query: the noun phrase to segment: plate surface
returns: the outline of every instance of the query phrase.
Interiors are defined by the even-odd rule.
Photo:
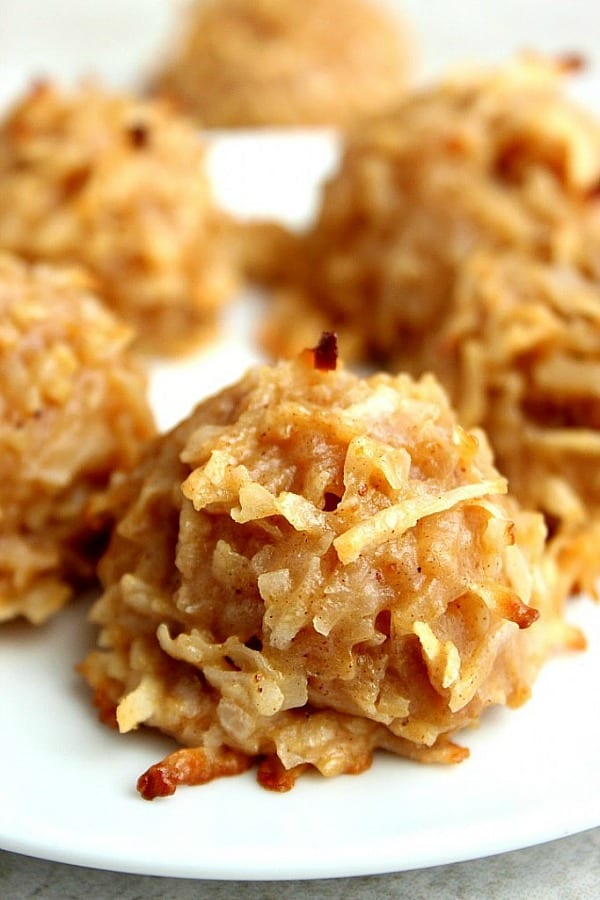
[[[5,849],[64,862],[143,874],[226,879],[297,879],[380,873],[447,863],[523,847],[600,825],[600,721],[595,708],[596,687],[600,682],[600,607],[585,599],[573,601],[569,617],[583,627],[590,643],[587,652],[557,657],[544,668],[528,704],[516,711],[491,710],[478,728],[463,733],[460,740],[471,748],[471,758],[456,767],[425,766],[380,754],[368,773],[329,780],[316,776],[301,778],[292,792],[280,796],[260,789],[252,773],[194,788],[180,788],[174,797],[147,804],[134,790],[138,775],[175,747],[168,739],[145,730],[122,737],[97,722],[87,689],[73,670],[96,637],[86,618],[89,601],[83,598],[39,630],[15,622],[0,628],[0,715],[4,738],[0,758],[4,775],[0,808],[0,846]],[[199,399],[239,376],[257,357],[248,336],[253,318],[252,298],[242,298],[227,324],[227,334],[208,352],[177,365],[163,364],[155,369],[150,392],[162,427],[169,427]]]
[[[121,737],[96,721],[87,690],[72,669],[94,638],[86,619],[87,602],[81,601],[41,630],[13,623],[0,630],[0,720],[3,724],[0,846],[9,850],[63,862],[144,874],[229,879],[292,879],[378,873],[436,865],[515,849],[600,825],[600,722],[596,708],[596,689],[600,679],[600,610],[584,600],[573,603],[572,618],[585,626],[591,645],[586,653],[553,660],[542,673],[529,704],[516,711],[494,710],[478,728],[461,735],[472,756],[456,767],[425,766],[381,754],[366,774],[328,779],[306,776],[287,795],[272,794],[257,786],[253,772],[194,788],[180,789],[171,799],[144,802],[135,791],[136,777],[173,747],[169,741],[146,731]]]
[[[554,659],[543,671],[529,703],[518,711],[496,710],[485,716],[481,726],[461,735],[472,756],[458,767],[427,767],[379,754],[371,770],[358,777],[304,777],[290,794],[269,794],[256,784],[253,773],[178,792],[168,800],[145,803],[134,790],[137,776],[174,746],[168,740],[146,731],[121,737],[97,722],[87,690],[72,668],[95,640],[86,619],[88,601],[83,599],[40,630],[16,622],[0,628],[0,719],[2,723],[0,845],[5,849],[64,862],[145,874],[230,879],[288,879],[378,873],[441,864],[519,848],[600,825],[600,720],[595,707],[600,680],[600,608],[585,599],[572,602],[570,618],[584,627],[590,644],[587,652]],[[112,83],[131,80],[158,46],[168,17],[163,0],[114,0],[84,4],[71,0],[5,0],[0,38],[0,100],[5,99],[33,74],[52,72],[64,78],[95,68]],[[564,5],[504,0],[492,15],[478,0],[397,3],[413,18],[424,46],[426,74],[468,55],[491,60],[527,45],[556,50],[582,50],[592,56],[600,15],[587,0]],[[208,163],[220,201],[238,215],[275,215],[289,224],[300,224],[310,215],[319,181],[335,163],[336,141],[327,133],[273,134],[222,136],[215,141]],[[171,426],[205,395],[237,378],[259,356],[251,341],[254,298],[245,297],[229,312],[222,340],[203,355],[180,364],[155,366],[150,395],[162,427]],[[592,65],[591,76],[578,84],[583,99],[600,96]]]

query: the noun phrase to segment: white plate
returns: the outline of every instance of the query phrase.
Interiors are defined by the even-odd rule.
[[[516,849],[600,825],[600,721],[596,709],[596,687],[600,682],[600,608],[586,600],[573,601],[570,617],[583,626],[591,644],[586,652],[558,657],[544,668],[531,701],[518,711],[492,710],[480,726],[461,735],[473,755],[457,767],[425,766],[380,754],[368,773],[329,780],[316,776],[301,778],[292,792],[280,796],[259,788],[252,772],[197,788],[180,788],[174,797],[147,803],[135,792],[136,777],[175,746],[169,740],[148,731],[121,736],[97,722],[87,689],[73,670],[94,641],[94,632],[86,622],[87,600],[82,600],[39,630],[15,622],[0,629],[0,716],[3,738],[1,757],[0,846],[8,850],[69,863],[143,874],[226,879],[298,879],[380,873],[441,864]],[[257,357],[248,338],[253,310],[251,298],[245,298],[231,311],[225,337],[208,352],[178,365],[163,364],[154,371],[151,396],[163,428],[186,414],[196,400],[237,378]],[[287,158],[304,149],[299,137],[287,147]],[[324,160],[332,151],[324,137]]]
[[[232,879],[289,879],[381,873],[464,860],[534,844],[600,825],[600,722],[595,705],[600,678],[600,608],[585,600],[573,601],[570,617],[584,627],[590,645],[587,652],[556,658],[544,668],[531,701],[518,711],[496,710],[485,716],[481,726],[462,735],[472,757],[457,767],[427,767],[381,754],[367,773],[327,780],[317,776],[302,778],[291,793],[280,795],[261,790],[251,773],[196,788],[180,788],[174,797],[146,804],[134,791],[137,776],[174,746],[150,731],[120,736],[97,722],[86,688],[72,668],[95,640],[86,620],[87,601],[82,600],[41,629],[14,622],[0,628],[0,720],[2,727],[0,814],[0,845],[5,849],[64,862],[145,874]],[[93,67],[114,83],[130,79],[160,42],[167,14],[164,0],[104,0],[84,5],[74,0],[4,0],[0,55],[0,99],[14,93],[31,74],[50,72],[66,78]],[[397,0],[416,22],[424,44],[426,74],[469,54],[495,60],[525,45],[594,53],[600,13],[586,0],[557,5],[534,0],[506,0],[484,10],[479,0]],[[219,199],[238,215],[275,214],[292,225],[306,220],[314,202],[316,184],[335,162],[335,144],[327,134],[222,137],[209,160]],[[237,378],[258,356],[248,339],[253,307],[246,301],[229,314],[224,341],[197,359],[156,368],[151,395],[163,428],[175,422],[202,396]],[[580,82],[581,96],[594,98],[594,79]]]
[[[89,704],[89,692],[72,669],[93,640],[83,601],[40,630],[14,623],[0,630],[0,720],[2,724],[2,784],[0,810],[0,846],[8,850],[69,863],[143,874],[228,879],[294,879],[379,873],[446,863],[505,851],[560,837],[600,824],[600,727],[596,699],[600,675],[600,610],[584,600],[573,605],[573,618],[583,623],[591,643],[587,653],[555,659],[543,671],[530,702],[517,711],[495,710],[485,717],[480,727],[463,735],[472,757],[456,767],[428,766],[381,755],[367,773],[328,780],[318,776],[301,778],[290,794],[272,794],[257,786],[252,772],[193,788],[180,788],[172,798],[146,803],[134,790],[138,775],[172,748],[170,742],[147,731],[121,737],[98,722]]]

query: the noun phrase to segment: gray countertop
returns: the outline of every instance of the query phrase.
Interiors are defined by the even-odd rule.
[[[409,897],[413,900],[428,900],[433,897],[466,900],[512,900],[517,897],[521,900],[595,900],[600,894],[600,827],[586,832],[549,843],[488,858],[390,875],[326,880],[286,882],[247,882],[203,881],[131,875],[83,868],[34,859],[0,851],[0,896],[5,900],[29,900],[36,897],[45,900],[102,900],[109,897],[118,897],[122,900],[164,900],[171,897],[180,900],[205,896],[243,900],[275,900],[351,897],[355,900],[384,900],[388,898]]]

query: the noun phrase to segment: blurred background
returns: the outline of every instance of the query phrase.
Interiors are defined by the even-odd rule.
[[[33,78],[51,77],[65,84],[92,74],[108,86],[142,88],[159,66],[193,0],[0,0],[0,109],[19,94]],[[568,89],[576,98],[600,112],[599,68],[600,8],[589,0],[372,0],[377,6],[386,7],[410,27],[414,42],[414,79],[418,82],[428,81],[452,66],[470,62],[497,63],[524,49],[582,55],[588,64],[582,74],[568,82]],[[237,216],[271,215],[291,226],[305,223],[313,210],[319,183],[334,167],[337,157],[336,144],[324,143],[313,129],[298,146],[298,134],[294,134],[294,155],[287,152],[290,136],[270,129],[268,142],[264,133],[231,131],[211,143],[208,165],[219,202]],[[278,200],[285,195],[285,209]],[[301,154],[301,171],[296,163]],[[268,197],[263,187],[269,183]]]
[[[0,0],[0,102],[14,96],[31,77],[51,74],[61,80],[91,73],[100,74],[106,83],[119,86],[140,84],[168,43],[174,25],[188,0],[18,0]],[[556,52],[579,52],[590,61],[591,67],[576,89],[590,102],[599,104],[594,86],[595,61],[600,33],[600,8],[588,0],[413,0],[377,0],[404,17],[412,24],[419,60],[418,77],[427,79],[452,64],[467,60],[498,61],[519,50],[527,48]]]

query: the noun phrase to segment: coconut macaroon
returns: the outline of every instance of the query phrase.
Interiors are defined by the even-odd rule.
[[[191,5],[164,70],[157,76],[154,87],[174,97],[206,127],[225,127],[279,125],[346,125],[363,116],[380,111],[397,102],[405,88],[412,55],[405,25],[394,18],[384,7],[368,0],[202,0]]]
[[[241,771],[260,757],[259,780],[264,786],[284,791],[307,766],[329,775],[366,770],[377,747],[421,761],[458,762],[469,753],[451,740],[457,730],[476,721],[490,704],[521,705],[551,647],[577,644],[579,639],[564,623],[552,568],[543,557],[545,529],[541,515],[522,511],[506,493],[506,482],[494,468],[484,434],[462,430],[433,376],[415,382],[407,375],[360,378],[336,365],[334,338],[326,335],[317,348],[294,361],[252,369],[240,382],[200,405],[178,428],[158,440],[141,465],[116,491],[121,517],[100,568],[104,591],[91,616],[100,627],[99,646],[81,665],[103,719],[127,732],[143,724],[165,731],[184,746],[143,774],[137,787],[146,799],[172,793],[178,784],[193,784]]]
[[[582,578],[589,590],[598,571],[596,544],[600,535],[600,286],[570,266],[542,263],[525,256],[481,253],[464,266],[458,278],[445,328],[423,354],[423,364],[436,372],[449,392],[463,426],[483,426],[493,446],[498,466],[509,479],[511,490],[525,505],[542,511],[553,532],[572,536],[584,556]]]
[[[296,350],[289,323],[295,314],[299,339],[308,331],[335,324],[348,356],[377,358],[415,372],[433,369],[447,389],[465,427],[483,426],[512,491],[525,506],[542,510],[554,538],[552,551],[560,554],[563,577],[591,589],[598,572],[600,413],[596,383],[600,377],[600,262],[600,124],[560,92],[560,76],[577,61],[524,57],[488,74],[462,75],[408,99],[395,113],[372,123],[348,140],[339,172],[326,187],[318,219],[289,268],[301,287],[281,295],[263,326],[263,340],[278,352]]]
[[[289,328],[290,310],[301,320],[304,308],[309,321],[338,330],[349,353],[405,365],[439,327],[450,306],[454,286],[462,265],[476,249],[509,250],[560,266],[568,264],[593,279],[600,280],[600,124],[562,93],[563,74],[577,65],[577,60],[522,57],[489,72],[464,72],[410,96],[391,113],[368,123],[348,136],[338,171],[325,186],[315,223],[306,236],[303,247],[303,270],[297,275],[297,259],[290,268],[301,285],[292,298],[288,295],[266,324],[267,342],[278,354],[298,350]]]
[[[130,468],[137,460],[143,443],[154,435],[153,421],[145,397],[145,378],[126,354],[131,331],[116,320],[91,293],[86,278],[76,271],[40,266],[31,268],[5,254],[0,257],[0,622],[20,615],[37,624],[45,620],[68,600],[74,586],[90,579],[100,547],[99,523],[87,517],[88,505],[106,485],[113,470]]]
[[[223,236],[224,218],[213,203],[205,170],[204,152],[193,126],[160,101],[143,101],[88,86],[68,92],[44,83],[33,88],[7,115],[0,127],[0,246],[33,261],[78,263],[87,267],[96,279],[102,299],[134,327],[139,347],[158,353],[175,352],[212,332],[217,311],[234,288],[234,280]]]

